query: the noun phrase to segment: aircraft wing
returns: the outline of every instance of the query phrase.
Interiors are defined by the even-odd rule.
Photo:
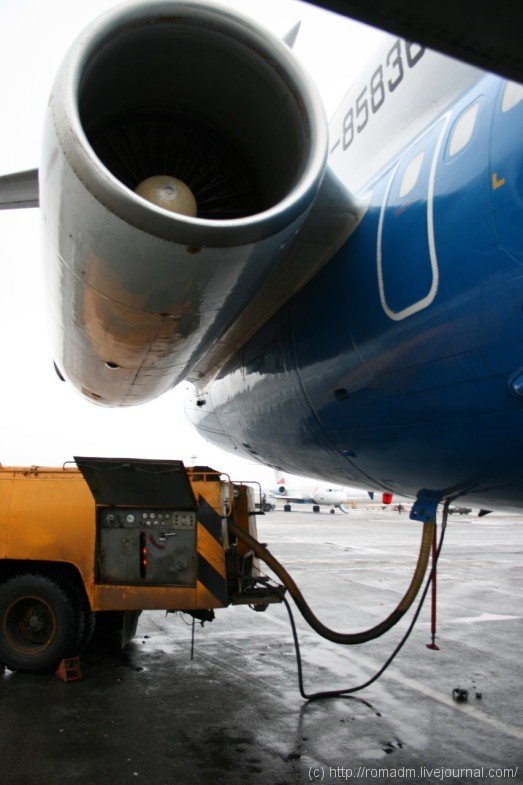
[[[0,209],[11,209],[39,207],[38,169],[29,170],[2,176],[0,178]]]
[[[436,2],[420,2],[416,0],[381,0],[371,3],[366,0],[307,0],[312,4],[423,44],[442,53],[517,81],[523,81],[523,59],[521,55],[521,0],[499,0],[495,3],[490,0],[440,0]]]

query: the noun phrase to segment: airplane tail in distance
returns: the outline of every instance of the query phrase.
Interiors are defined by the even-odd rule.
[[[284,493],[286,489],[286,482],[283,473],[279,470],[275,468],[274,473],[276,484],[280,493]]]

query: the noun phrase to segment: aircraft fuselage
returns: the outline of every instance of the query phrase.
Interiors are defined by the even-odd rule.
[[[336,256],[235,355],[200,396],[191,414],[203,434],[221,446],[297,474],[318,476],[339,483],[392,490],[408,496],[426,489],[441,497],[463,494],[481,506],[518,506],[523,500],[523,468],[519,450],[523,433],[523,234],[521,209],[523,196],[523,105],[521,87],[391,38],[331,121],[330,168],[352,189],[366,209],[359,225]]]

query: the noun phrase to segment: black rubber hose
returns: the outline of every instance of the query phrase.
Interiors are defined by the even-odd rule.
[[[326,626],[315,616],[292,577],[270,551],[253,537],[229,519],[228,526],[232,534],[243,542],[276,574],[293,598],[300,612],[309,625],[321,636],[335,643],[347,645],[354,645],[363,643],[381,636],[393,627],[403,616],[412,604],[424,579],[430,555],[433,535],[434,522],[424,523],[420,550],[416,567],[410,584],[405,594],[397,606],[386,619],[368,630],[355,633],[342,633],[332,630]]]
[[[282,599],[286,607],[289,616],[295,648],[298,673],[298,680],[300,693],[305,700],[314,701],[321,699],[342,697],[357,700],[352,694],[366,688],[376,681],[387,669],[394,660],[405,644],[410,636],[418,619],[431,584],[439,559],[446,531],[448,516],[449,500],[444,506],[441,533],[435,559],[416,609],[406,631],[401,639],[380,669],[371,677],[361,684],[350,688],[315,692],[310,694],[305,692],[303,678],[303,673],[300,649],[297,632],[290,604],[282,594]]]

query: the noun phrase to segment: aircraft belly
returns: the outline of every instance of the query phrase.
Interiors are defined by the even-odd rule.
[[[510,379],[520,365],[522,283],[515,266],[499,246],[490,205],[488,169],[477,164],[488,159],[490,94],[472,141],[456,163],[446,152],[456,119],[487,89],[481,84],[457,105],[443,135],[438,126],[405,153],[404,158],[371,187],[369,210],[347,245],[315,283],[292,301],[292,331],[296,362],[305,393],[329,440],[378,483],[410,494],[427,485],[438,488],[490,488],[495,482],[511,485],[515,497],[523,479],[515,434],[522,431],[521,401],[509,388]],[[400,197],[407,168],[424,147],[438,157],[432,162],[434,251],[437,257],[438,289],[432,301],[416,311],[407,312],[416,290],[421,298],[430,284],[419,275],[422,261],[428,271],[427,228],[427,192],[423,196],[423,174],[426,182],[430,170],[420,167],[420,178],[409,197]],[[313,311],[319,319],[311,321]]]
[[[355,379],[361,382],[364,374],[356,375],[351,369],[360,360],[356,349],[317,364],[304,362],[300,355],[300,339],[295,329],[294,336],[300,376],[304,391],[328,440],[357,467],[374,480],[376,487],[386,486],[410,496],[428,485],[440,489],[458,486],[462,490],[488,478],[490,483],[497,477],[512,484],[516,495],[523,484],[517,434],[523,425],[521,403],[509,390],[506,375],[490,374],[485,350],[479,349],[377,375],[365,386],[355,386]],[[324,476],[344,481],[332,471]],[[501,431],[511,434],[509,439],[499,438]]]
[[[519,174],[509,183],[502,183],[503,164],[520,145],[513,132],[495,141],[500,119],[492,121],[499,84],[489,75],[475,84],[442,118],[399,155],[365,190],[368,207],[359,226],[335,257],[236,357],[244,375],[224,375],[211,388],[222,429],[236,438],[251,456],[294,472],[365,487],[383,487],[411,496],[426,488],[449,495],[467,494],[468,501],[486,506],[514,506],[523,503],[523,464],[520,457],[523,428],[523,376],[522,365],[523,239]],[[494,181],[489,155],[496,150],[501,163]],[[470,138],[463,134],[463,118],[475,118]],[[216,384],[223,386],[215,399]]]
[[[274,320],[261,330],[256,339],[256,345],[247,344],[244,350],[222,372],[221,376],[212,383],[210,390],[201,394],[198,399],[205,401],[204,405],[191,407],[190,416],[202,434],[219,433],[218,439],[222,445],[233,440],[235,452],[255,460],[303,473],[306,466],[310,473],[331,478],[337,475],[365,487],[369,486],[370,479],[344,456],[326,434],[308,400],[296,369],[288,331],[288,309],[283,309]]]

